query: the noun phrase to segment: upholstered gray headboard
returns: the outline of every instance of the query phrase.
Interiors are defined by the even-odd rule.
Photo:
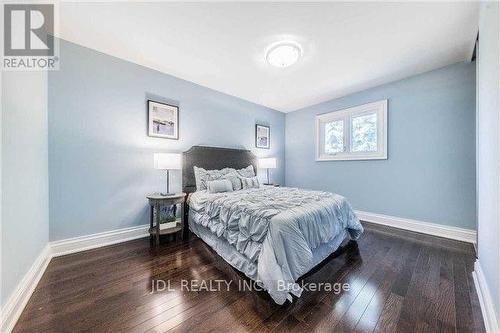
[[[252,152],[248,150],[228,148],[201,146],[193,146],[187,151],[183,153],[182,184],[183,192],[189,193],[196,191],[196,185],[193,166],[197,166],[209,170],[222,169],[228,167],[238,169],[253,165],[256,173],[257,171],[257,158]]]

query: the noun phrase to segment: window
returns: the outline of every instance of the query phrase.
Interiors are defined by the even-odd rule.
[[[316,116],[316,149],[317,153],[316,160],[320,161],[341,160],[387,159],[387,100],[383,100]]]

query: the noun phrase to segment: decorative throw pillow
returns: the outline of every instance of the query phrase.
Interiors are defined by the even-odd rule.
[[[235,191],[243,189],[242,188],[242,186],[241,181],[235,169],[235,170],[225,175],[224,178],[230,181],[232,185],[232,189]]]
[[[205,169],[194,166],[194,172],[196,185],[196,189],[199,191],[202,190],[203,182],[205,179],[206,181],[207,174]]]
[[[207,186],[209,193],[233,192],[233,187],[231,181],[227,179],[219,179],[217,180],[213,180],[207,181]]]
[[[219,170],[206,170],[206,169],[194,166],[194,171],[196,186],[197,191],[207,190],[207,181],[220,179],[225,178],[230,180],[233,185],[233,190],[240,190],[242,187],[241,182],[239,179],[240,176],[245,177],[254,177],[255,175],[254,169],[252,165],[248,166],[248,167],[237,170],[230,168],[226,168]]]
[[[249,165],[248,167],[240,169],[236,171],[241,177],[254,177],[256,176],[253,165]]]
[[[245,168],[236,170],[237,173],[242,177],[255,177],[256,175],[254,170],[253,169],[253,165],[250,165]]]
[[[259,188],[260,186],[259,182],[257,177],[240,177],[243,189],[255,188]]]
[[[235,169],[226,168],[219,170],[205,170],[205,169],[194,166],[194,169],[195,179],[197,191],[206,190],[207,188],[207,181],[212,180],[220,179],[222,178],[227,174],[233,171]]]

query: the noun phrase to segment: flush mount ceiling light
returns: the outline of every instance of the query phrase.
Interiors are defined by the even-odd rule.
[[[290,66],[297,62],[300,57],[302,53],[302,49],[298,43],[289,41],[284,41],[271,45],[268,50],[266,54],[266,59],[271,65],[282,68]]]

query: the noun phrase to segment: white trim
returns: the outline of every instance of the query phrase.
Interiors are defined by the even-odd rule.
[[[316,115],[316,161],[362,160],[387,159],[387,121],[388,99],[378,101],[365,104],[323,114]],[[377,151],[373,152],[353,152],[352,147],[351,136],[352,118],[368,114],[377,114]],[[343,121],[344,133],[344,146],[343,151],[331,155],[323,153],[324,145],[323,130],[323,124],[333,121]]]
[[[484,277],[479,260],[476,260],[474,266],[474,270],[472,274],[476,291],[479,299],[480,305],[485,327],[487,333],[493,333],[500,332],[500,327],[497,320],[496,315],[495,309],[488,286]]]
[[[334,155],[327,157],[323,155],[315,159],[315,161],[319,162],[334,161],[342,161],[363,160],[384,160],[388,159],[388,158],[386,153],[382,155],[377,155],[369,156],[368,154],[361,156],[356,156],[351,154],[339,155]]]
[[[28,272],[23,278],[0,312],[1,323],[0,332],[11,332],[15,325],[52,258],[55,257],[110,245],[149,236],[149,225],[142,225],[140,226],[126,228],[61,240],[48,243],[37,258]]]
[[[476,240],[476,235],[478,233],[474,230],[448,226],[426,222],[410,219],[379,214],[356,210],[355,212],[360,220],[364,221],[388,226],[411,231],[462,241],[475,244]]]
[[[56,241],[50,242],[51,252],[52,256],[55,257],[101,247],[114,244],[136,239],[145,237],[149,235],[148,228],[149,230],[149,225],[141,225],[139,226],[131,227],[82,236]]]
[[[17,321],[49,263],[51,258],[123,242],[148,236],[149,225],[140,225],[142,226],[131,227],[51,242],[46,246],[11,296],[2,310],[2,321],[1,332],[10,332]],[[360,211],[355,211],[360,220],[423,233],[448,238],[474,243],[476,239],[476,232],[472,230],[445,226],[414,220]],[[490,303],[485,304],[491,304],[491,299],[484,296],[484,290],[476,285],[483,310],[484,299],[488,299]],[[476,266],[476,273],[479,277],[474,277],[475,281],[479,279],[480,285],[485,285],[482,273],[478,274]],[[486,316],[483,311],[484,318],[492,318]]]
[[[5,305],[1,310],[1,314],[0,316],[2,320],[0,328],[0,332],[11,332],[25,307],[47,267],[51,259],[50,252],[50,246],[48,243],[34,262],[30,269],[25,275],[14,291],[10,296]]]

